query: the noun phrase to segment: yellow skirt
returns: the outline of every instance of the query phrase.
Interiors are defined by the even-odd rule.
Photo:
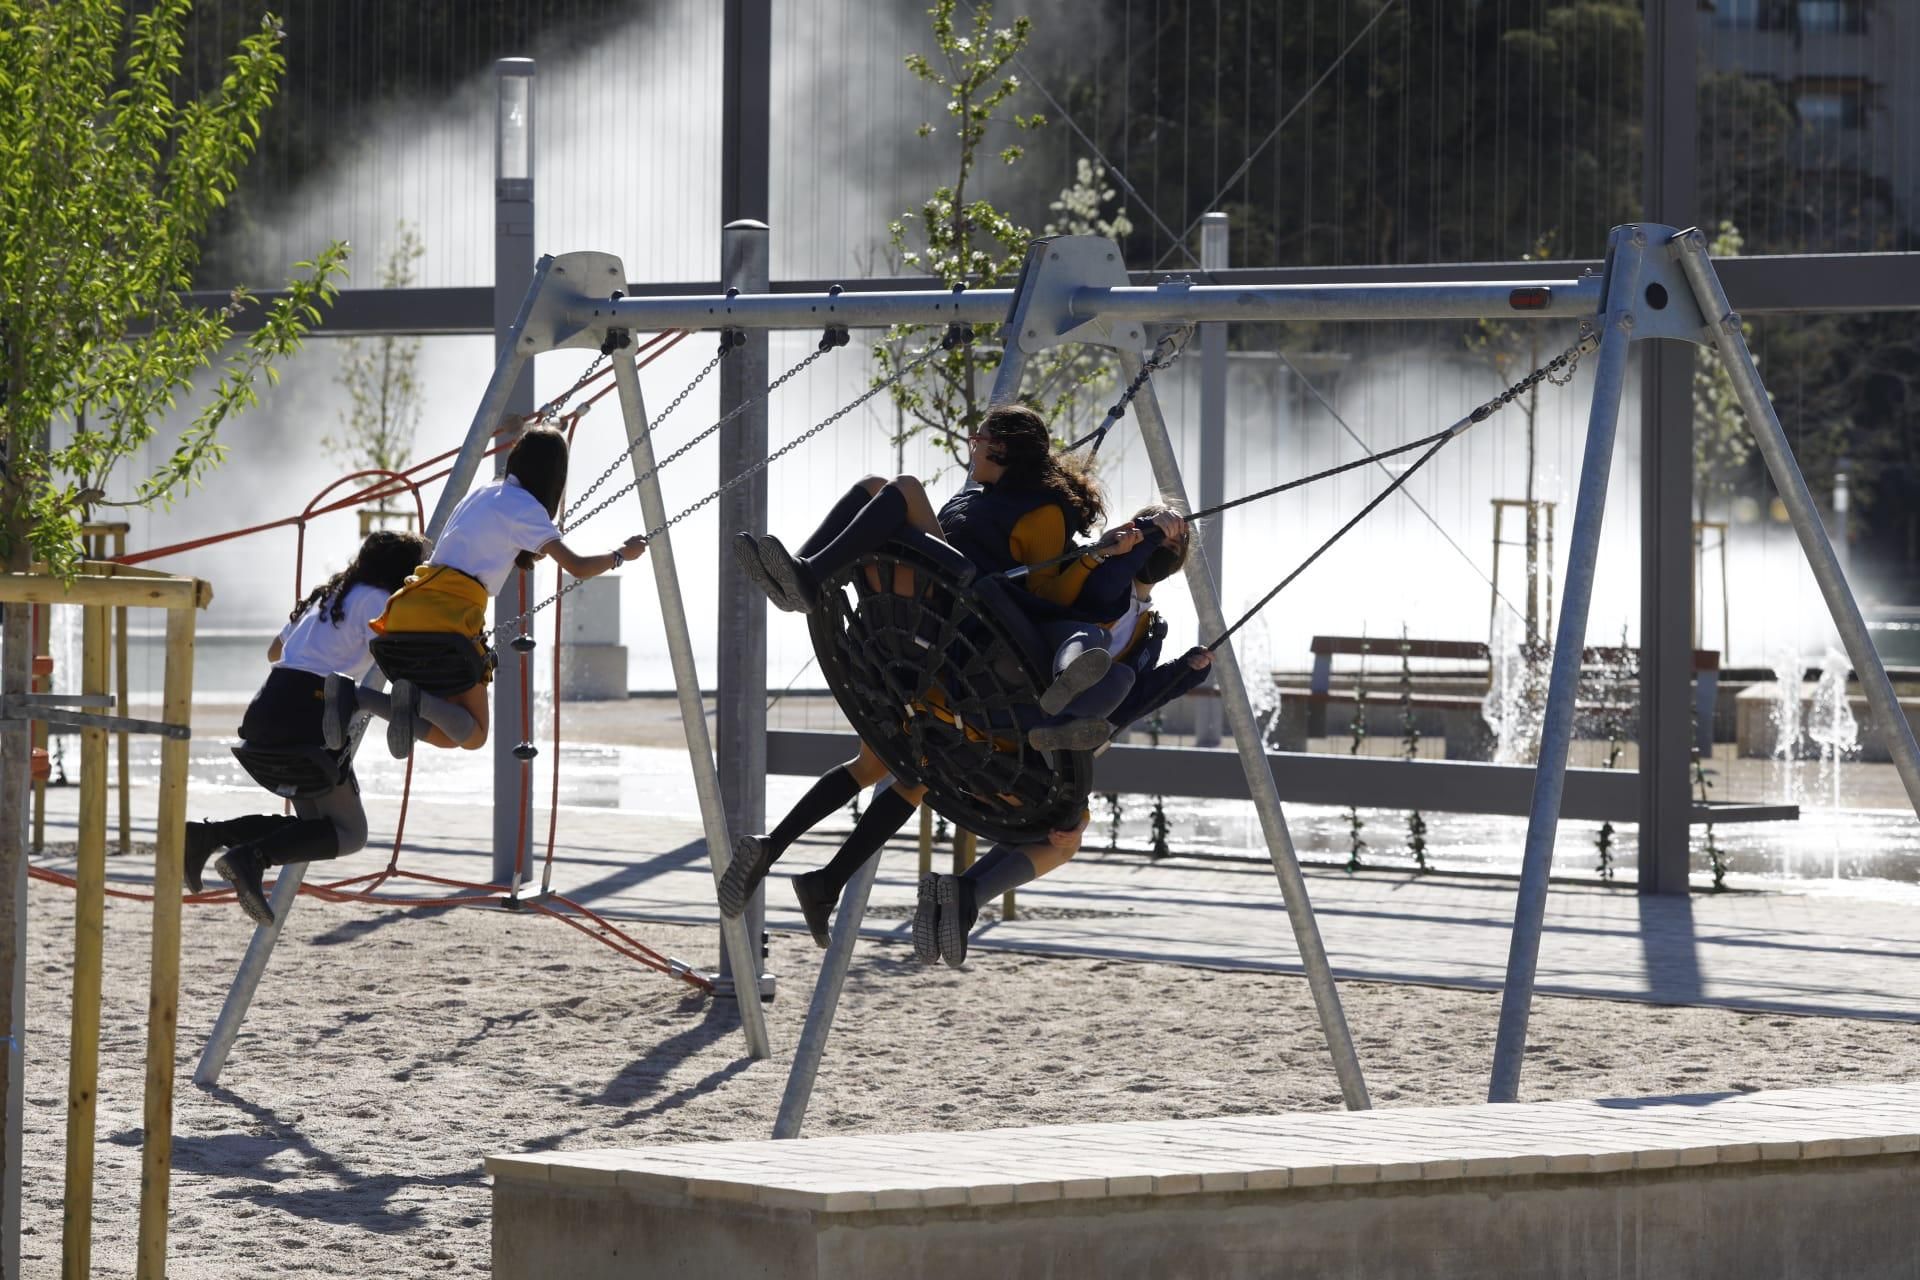
[[[469,636],[483,655],[486,650],[484,638],[489,597],[483,584],[463,572],[446,566],[424,565],[390,597],[384,613],[368,625],[377,634],[444,632]],[[485,681],[491,683],[491,667]]]

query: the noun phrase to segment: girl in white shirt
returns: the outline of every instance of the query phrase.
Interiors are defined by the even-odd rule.
[[[431,685],[396,677],[389,696],[355,686],[357,682],[339,674],[327,682],[322,726],[329,748],[345,743],[354,713],[365,710],[388,720],[387,747],[397,759],[409,755],[417,738],[442,748],[478,749],[488,741],[489,721],[486,685],[492,680],[486,641],[488,600],[504,588],[513,567],[531,568],[536,558],[549,555],[574,578],[593,578],[645,553],[646,540],[637,534],[611,552],[583,556],[567,546],[554,523],[567,478],[568,452],[564,434],[547,426],[528,427],[509,453],[504,477],[470,492],[454,509],[427,562],[394,593],[382,614],[369,623],[373,632],[384,636],[435,634],[464,637],[473,651],[455,650],[461,660]]]
[[[377,531],[367,536],[354,560],[297,604],[267,652],[273,667],[244,715],[239,734],[253,748],[312,748],[324,744],[321,726],[325,679],[337,671],[360,677],[371,665],[368,624],[383,611],[388,597],[418,567],[426,553],[425,539],[411,532]],[[366,845],[367,823],[349,758],[341,751],[333,761],[339,780],[324,794],[294,799],[294,815],[262,814],[188,825],[183,879],[189,892],[202,893],[204,865],[216,850],[227,849],[216,865],[232,886],[243,909],[261,925],[274,920],[263,889],[263,872],[270,866],[329,859],[355,853]]]

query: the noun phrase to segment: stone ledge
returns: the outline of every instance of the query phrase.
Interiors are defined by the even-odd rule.
[[[1169,1199],[1197,1194],[1325,1186],[1593,1175],[1767,1161],[1815,1161],[1920,1152],[1920,1084],[1856,1089],[1826,1089],[1285,1116],[1224,1116],[1210,1119],[681,1145],[622,1151],[561,1152],[489,1157],[485,1168],[500,1183],[610,1188],[655,1202],[722,1204],[830,1215],[1125,1198]]]

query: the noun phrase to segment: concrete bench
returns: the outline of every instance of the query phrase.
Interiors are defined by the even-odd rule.
[[[1344,726],[1329,724],[1328,707],[1357,707],[1359,700],[1353,687],[1335,688],[1334,660],[1340,657],[1386,660],[1367,675],[1367,732],[1373,736],[1399,736],[1408,709],[1423,737],[1443,737],[1448,760],[1490,761],[1496,744],[1481,710],[1492,679],[1490,649],[1482,642],[1383,637],[1315,635],[1310,642],[1313,663],[1306,688],[1286,687],[1283,674],[1274,674],[1280,706],[1270,725],[1268,747],[1285,751],[1304,751],[1310,738],[1346,731]],[[1587,646],[1582,653],[1582,689],[1595,685],[1595,695],[1581,699],[1580,712],[1590,723],[1596,716],[1624,717],[1629,737],[1638,733],[1636,705],[1610,702],[1605,685],[1611,672],[1638,669],[1639,650],[1614,646]],[[1720,664],[1719,651],[1695,650],[1692,657],[1697,749],[1711,755]],[[1429,667],[1412,673],[1411,697],[1402,699],[1398,661],[1403,656],[1425,663],[1441,662],[1457,664],[1441,671]],[[1342,673],[1358,685],[1358,673]]]
[[[1920,1085],[1274,1116],[705,1144],[490,1157],[496,1280],[792,1277],[842,1280],[1186,1277],[1195,1280],[1459,1276],[1912,1277],[1920,1251]]]

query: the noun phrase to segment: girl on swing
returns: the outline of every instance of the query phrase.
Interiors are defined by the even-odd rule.
[[[385,608],[388,597],[416,570],[426,553],[425,539],[411,532],[377,531],[367,536],[352,563],[300,600],[267,651],[273,667],[243,716],[239,736],[253,747],[307,747],[320,744],[324,683],[338,671],[355,680],[371,667],[368,624]],[[367,843],[367,821],[350,761],[345,761],[335,787],[323,794],[294,800],[294,815],[262,814],[191,824],[186,829],[184,880],[189,893],[202,893],[204,865],[217,850],[227,849],[215,865],[232,887],[243,910],[259,924],[272,925],[273,915],[262,885],[267,867],[331,859],[356,853]]]
[[[646,539],[636,534],[612,552],[582,555],[567,546],[554,523],[567,479],[568,453],[565,435],[550,426],[528,427],[509,452],[504,476],[467,494],[452,512],[426,563],[392,594],[382,613],[369,624],[375,634],[440,633],[465,637],[484,656],[487,601],[501,591],[513,567],[531,568],[535,560],[549,555],[569,574],[582,579],[598,576],[644,554]],[[441,694],[427,693],[407,679],[395,679],[389,694],[359,687],[355,680],[336,674],[327,679],[322,726],[329,749],[343,748],[355,713],[363,710],[388,720],[387,744],[395,759],[409,756],[417,739],[437,747],[476,750],[488,741],[489,719],[486,686],[492,674],[489,668],[478,682]]]
[[[936,513],[917,479],[905,475],[890,481],[868,476],[843,495],[796,556],[770,535],[736,534],[735,549],[742,570],[782,610],[810,613],[821,603],[821,584],[905,527],[944,539],[987,574],[1036,564],[1024,583],[1032,594],[1054,605],[1070,605],[1103,560],[1134,550],[1143,536],[1131,525],[1109,532],[1084,557],[1053,565],[1103,515],[1103,497],[1083,459],[1053,450],[1045,420],[1025,404],[994,407],[969,437],[971,481]],[[864,742],[856,759],[825,773],[770,834],[741,836],[720,886],[720,909],[729,917],[740,915],[771,867],[797,838],[889,774],[887,767]],[[846,842],[825,867],[792,878],[795,895],[817,945],[828,946],[831,912],[851,877],[908,821],[925,791],[897,783],[868,807]],[[1066,653],[1042,702],[1042,710],[1058,712],[1105,677],[1112,661],[1104,646],[1085,645]],[[1034,743],[1045,751],[1071,745]]]
[[[1132,571],[1119,600],[1087,591],[1078,602],[1111,618],[1102,629],[1112,658],[1109,671],[1061,714],[1096,716],[1101,743],[1204,682],[1213,656],[1200,645],[1164,665],[1159,662],[1167,626],[1150,607],[1153,587],[1185,567],[1192,535],[1184,519],[1170,506],[1155,503],[1135,513],[1134,523],[1147,531],[1139,546],[1110,562]],[[960,875],[932,873],[922,877],[912,931],[916,956],[924,963],[941,960],[958,969],[966,960],[969,936],[978,919],[980,905],[1005,895],[1060,867],[1077,853],[1089,816],[1084,810],[1077,827],[1025,845],[997,844]]]

